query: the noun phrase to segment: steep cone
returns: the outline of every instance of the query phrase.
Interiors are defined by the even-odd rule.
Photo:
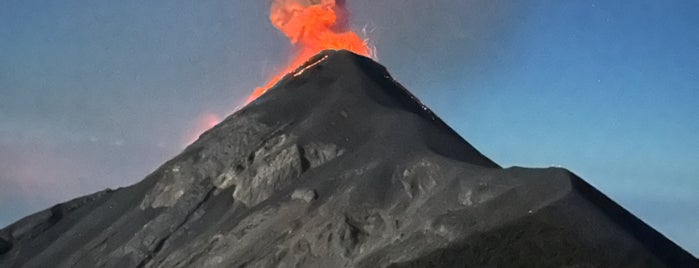
[[[696,259],[573,174],[563,169],[501,168],[473,148],[388,75],[384,68],[371,60],[345,51],[327,51],[307,63],[252,103],[207,132],[185,150],[136,185],[116,190],[104,191],[55,206],[21,220],[0,231],[0,267],[412,267],[699,267]]]

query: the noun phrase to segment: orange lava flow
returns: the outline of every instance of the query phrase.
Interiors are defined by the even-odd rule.
[[[347,11],[342,0],[275,0],[271,5],[270,19],[273,25],[287,36],[292,44],[297,48],[297,53],[292,61],[287,64],[284,68],[270,79],[264,86],[256,88],[246,101],[246,104],[256,99],[282,79],[286,74],[291,72],[303,64],[311,57],[326,49],[340,50],[344,49],[365,56],[370,56],[370,50],[366,42],[360,38],[358,34],[348,29],[347,24]]]

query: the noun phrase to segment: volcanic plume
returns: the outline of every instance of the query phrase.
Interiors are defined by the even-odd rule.
[[[363,56],[370,56],[370,49],[366,41],[360,38],[358,34],[350,30],[348,26],[348,12],[345,5],[344,0],[276,0],[271,4],[270,20],[273,25],[287,36],[296,49],[294,58],[279,72],[270,79],[264,86],[256,88],[246,101],[247,104],[257,98],[273,86],[285,75],[300,66],[311,57],[326,49],[341,50],[347,50]]]

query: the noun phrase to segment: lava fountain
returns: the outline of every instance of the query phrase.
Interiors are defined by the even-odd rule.
[[[344,0],[276,0],[271,4],[270,20],[274,26],[286,35],[296,51],[292,60],[280,71],[269,80],[264,86],[256,88],[246,100],[246,104],[254,100],[263,94],[286,75],[300,66],[310,58],[323,50],[330,49],[339,50],[344,49],[365,56],[371,56],[371,50],[367,42],[349,28],[348,23],[348,13]]]

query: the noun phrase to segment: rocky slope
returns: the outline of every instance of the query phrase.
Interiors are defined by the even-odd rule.
[[[199,140],[137,184],[121,189],[104,191],[63,203],[25,218],[0,231],[0,267],[427,267],[699,267],[696,259],[566,169],[501,168],[472,147],[390,77],[386,70],[372,60],[343,51],[326,51],[289,76],[269,92],[202,135]]]

